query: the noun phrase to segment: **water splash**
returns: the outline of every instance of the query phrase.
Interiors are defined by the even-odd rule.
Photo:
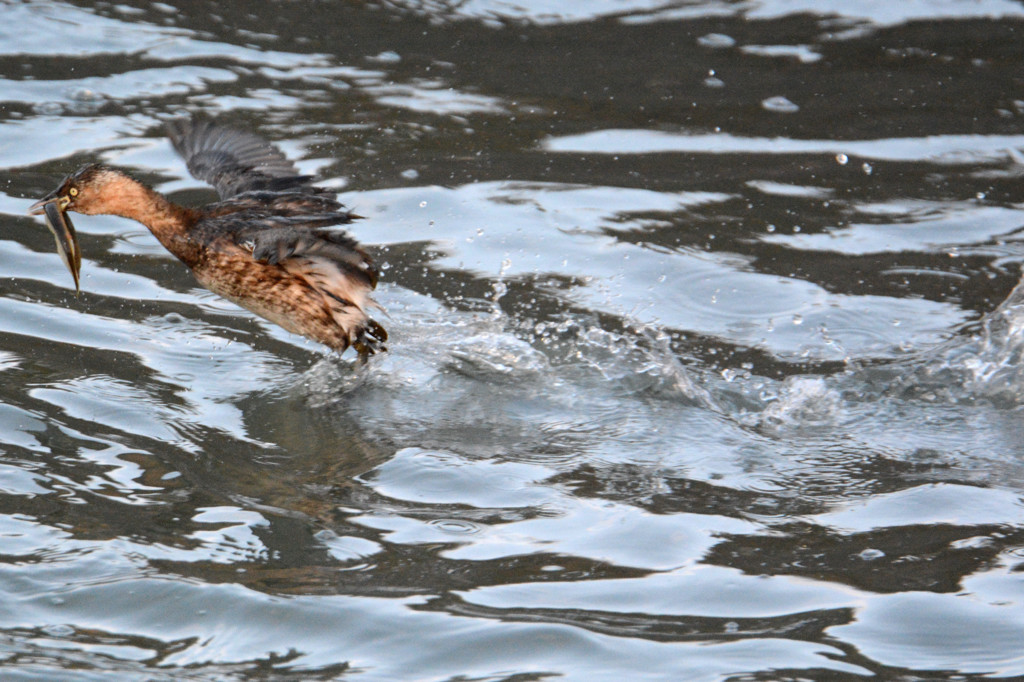
[[[930,367],[932,375],[952,372],[962,375],[962,386],[969,395],[987,399],[998,405],[1013,406],[1024,404],[1024,280],[1015,288],[1001,305],[982,320],[978,336],[959,346],[953,344],[939,362]]]
[[[780,435],[787,431],[818,427],[831,427],[837,419],[842,409],[842,400],[839,392],[828,384],[824,378],[819,376],[792,376],[785,380],[779,392],[777,400],[769,404],[756,420],[756,426],[769,435]]]
[[[492,286],[494,292],[491,298],[493,318],[497,319],[503,315],[500,307],[500,301],[508,293],[508,287],[505,281],[506,275],[512,264],[511,258],[505,258],[502,262],[497,276]]]

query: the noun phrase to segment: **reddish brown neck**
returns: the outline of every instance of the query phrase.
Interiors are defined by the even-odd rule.
[[[105,180],[102,192],[102,203],[94,206],[87,212],[110,214],[132,219],[144,224],[168,250],[188,264],[193,260],[195,246],[188,238],[188,233],[199,217],[197,211],[170,202],[164,196],[129,177],[119,173],[112,173]]]

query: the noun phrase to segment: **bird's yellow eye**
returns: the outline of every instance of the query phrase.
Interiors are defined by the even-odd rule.
[[[79,192],[77,188],[73,187],[72,186],[69,190],[69,194],[72,198],[77,196]]]

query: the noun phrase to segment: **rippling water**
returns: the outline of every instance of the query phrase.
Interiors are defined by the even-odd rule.
[[[1021,260],[1024,92],[1019,74],[1024,8],[1008,0],[889,2],[679,2],[666,0],[398,2],[369,3],[7,3],[0,6],[0,146],[7,172],[0,200],[0,657],[3,679],[704,680],[1024,678],[1024,369],[1024,291],[1016,291]],[[381,266],[391,352],[358,367],[206,293],[142,226],[114,217],[79,217],[84,291],[77,298],[48,233],[26,207],[84,161],[118,164],[182,202],[201,203],[214,195],[191,179],[162,134],[162,121],[195,111],[273,139],[366,219],[354,226]]]

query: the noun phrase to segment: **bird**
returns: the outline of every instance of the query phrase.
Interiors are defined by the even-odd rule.
[[[179,205],[122,171],[102,164],[87,164],[64,178],[57,188],[29,207],[30,214],[43,215],[56,240],[57,250],[72,275],[78,293],[81,252],[68,212],[115,215],[141,222],[170,253],[184,263],[202,286],[293,333],[312,339],[340,353],[352,346],[361,359],[386,349],[387,331],[367,313],[369,308],[383,309],[370,295],[378,283],[378,271],[369,255],[342,226],[359,219],[328,190],[314,185],[312,176],[302,175],[278,147],[256,135],[203,118],[174,119],[165,124],[168,137],[193,177],[215,187],[220,200],[198,208]]]

